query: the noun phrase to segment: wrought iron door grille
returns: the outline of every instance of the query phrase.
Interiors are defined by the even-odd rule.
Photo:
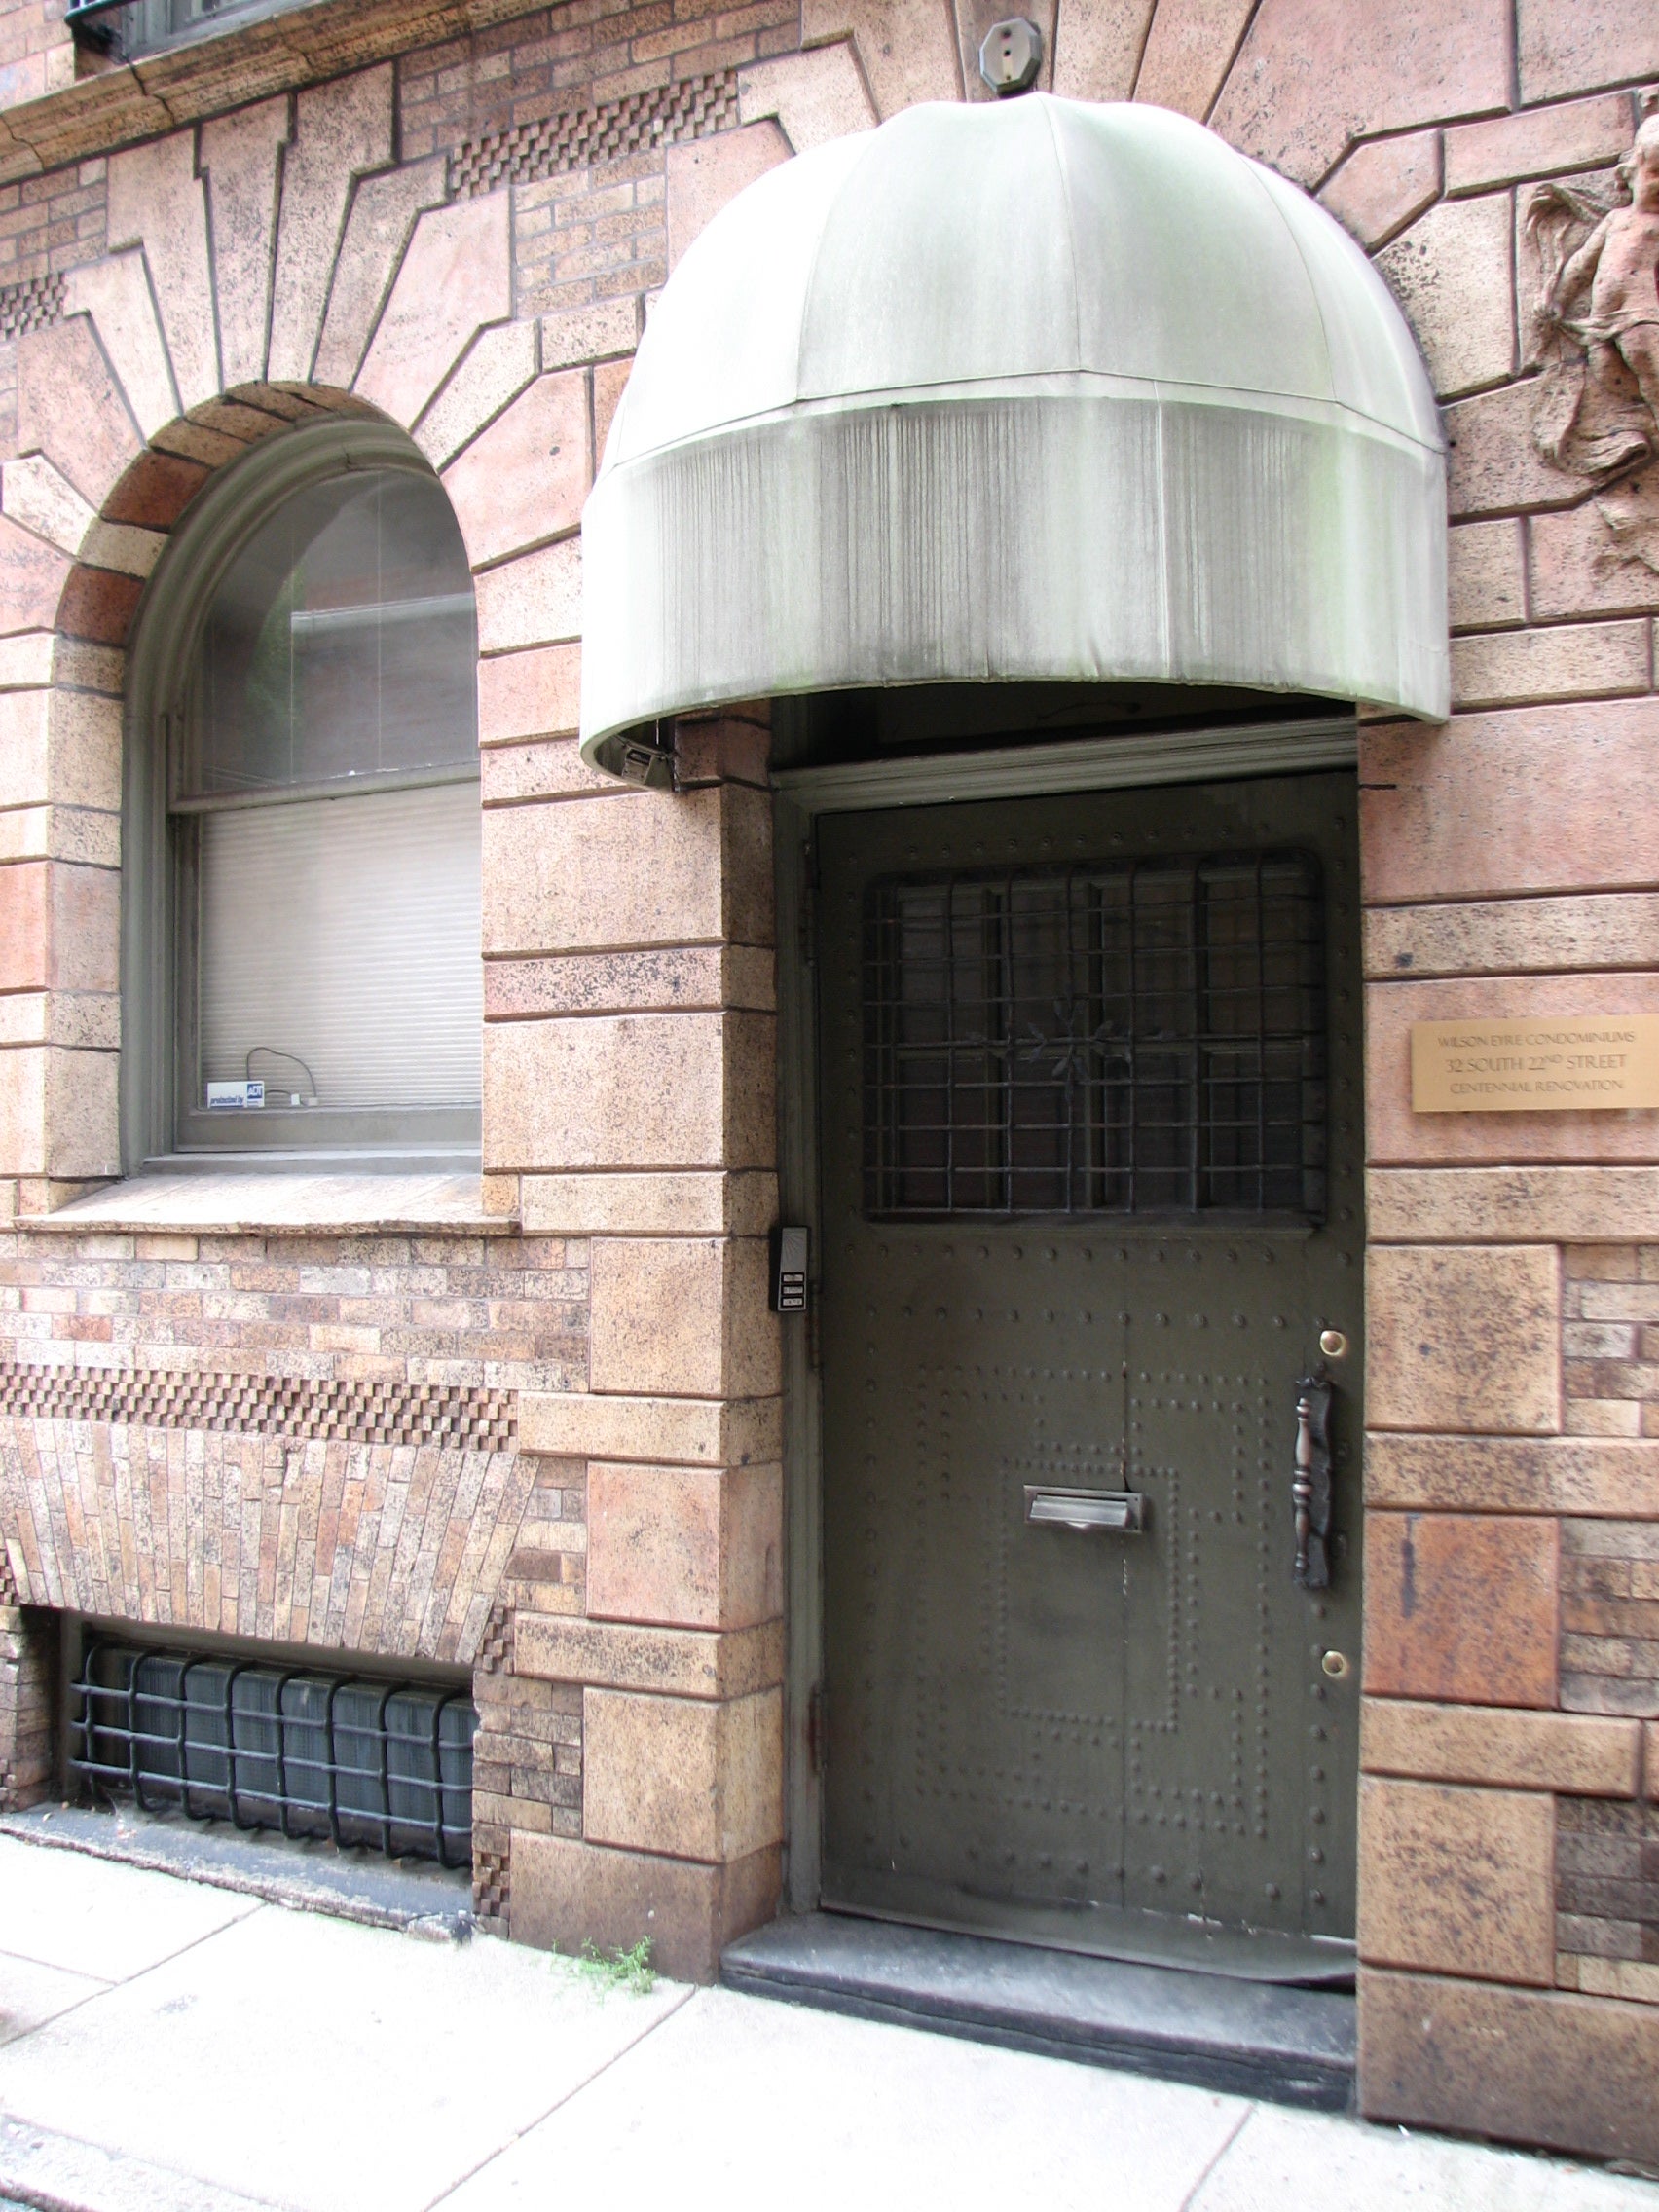
[[[865,929],[865,1187],[866,1211],[875,1215],[1279,1214],[1317,1219],[1324,1213],[1326,1091],[1322,901],[1318,862],[1309,854],[1270,853],[878,879],[867,888]]]
[[[328,1836],[338,1845],[364,1845],[390,1856],[420,1856],[456,1867],[470,1863],[473,1707],[464,1692],[99,1641],[89,1645],[73,1690],[69,1765],[99,1793],[132,1798],[142,1810],[175,1809],[202,1821],[227,1819],[242,1829],[277,1828],[286,1836]]]

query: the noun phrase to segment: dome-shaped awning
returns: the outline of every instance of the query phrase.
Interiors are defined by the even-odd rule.
[[[1185,118],[1150,106],[1083,104],[1036,94],[996,103],[924,106],[774,167],[723,209],[685,254],[652,312],[584,517],[583,753],[609,766],[618,732],[671,714],[766,695],[863,685],[1044,679],[1243,684],[1386,705],[1437,719],[1448,711],[1443,455],[1435,406],[1412,335],[1375,270],[1332,219],[1299,190]]]

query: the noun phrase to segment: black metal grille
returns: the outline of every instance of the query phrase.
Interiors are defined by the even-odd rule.
[[[277,1828],[286,1836],[328,1836],[337,1844],[364,1844],[391,1856],[426,1856],[454,1867],[470,1862],[473,1706],[463,1692],[99,1641],[89,1644],[73,1692],[69,1764],[100,1793],[130,1797],[144,1810],[179,1809],[194,1819],[228,1819],[243,1829]]]
[[[1294,852],[876,880],[866,897],[866,1207],[872,1215],[1159,1213],[1280,1213],[1319,1219],[1325,1207],[1325,1071],[1322,899],[1317,860]]]

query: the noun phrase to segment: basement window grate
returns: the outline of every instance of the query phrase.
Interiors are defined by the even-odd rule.
[[[329,1837],[337,1846],[363,1845],[391,1857],[425,1857],[453,1868],[470,1864],[472,1751],[477,1713],[464,1691],[101,1641],[89,1642],[72,1693],[69,1765],[100,1795],[134,1800],[142,1811],[177,1810],[196,1820],[228,1820],[243,1830],[277,1829],[286,1837]]]

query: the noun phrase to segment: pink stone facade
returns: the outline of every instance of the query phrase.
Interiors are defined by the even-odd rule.
[[[581,509],[650,299],[706,222],[762,169],[922,100],[984,96],[972,64],[984,12],[912,0],[759,0],[752,8],[324,0],[117,68],[70,44],[53,0],[0,5],[0,1794],[23,1804],[51,1787],[49,1663],[55,1611],[470,1666],[478,1709],[475,1896],[491,1922],[533,1943],[634,1942],[649,1916],[667,1971],[709,1975],[724,1940],[776,1909],[788,1758],[805,1755],[805,1714],[785,1714],[781,1332],[765,1309],[765,1233],[776,1215],[776,1007],[765,705],[680,728],[678,793],[623,790],[577,756]],[[1607,187],[1659,83],[1659,18],[1646,0],[1066,0],[1043,14],[1046,87],[1178,108],[1317,196],[1372,256],[1416,332],[1446,413],[1455,712],[1443,727],[1369,719],[1362,729],[1370,1238],[1366,1707],[1360,1872],[1361,2106],[1375,2117],[1659,2162],[1659,1113],[1418,1116],[1410,1105],[1409,1025],[1441,1017],[1659,1013],[1659,466],[1607,495],[1541,450],[1538,186]],[[484,1174],[471,1223],[63,1229],[48,1217],[120,1176],[122,764],[128,648],[144,585],[175,524],[213,476],[294,422],[346,411],[398,424],[436,469],[458,515],[477,588],[484,857]],[[436,1444],[398,1441],[420,1391],[456,1427]]]

